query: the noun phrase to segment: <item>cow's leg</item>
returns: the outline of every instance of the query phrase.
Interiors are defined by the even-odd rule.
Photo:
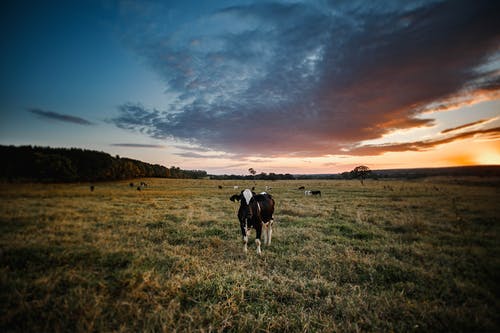
[[[256,230],[256,238],[255,242],[257,247],[257,254],[261,255],[261,239],[260,241],[262,230],[262,223],[258,223],[255,228]]]
[[[243,244],[243,249],[244,253],[247,253],[248,235],[248,231],[246,225],[246,221],[242,223],[240,223],[240,225],[242,234]]]
[[[272,232],[273,219],[271,219],[269,223],[268,229],[267,232],[268,232],[267,237],[267,245],[270,245],[271,244]]]
[[[262,235],[263,243],[266,244],[267,244],[268,235],[268,231],[269,223],[263,223],[263,231]]]
[[[244,253],[247,253],[247,251],[248,237],[246,234],[243,238],[243,249]]]

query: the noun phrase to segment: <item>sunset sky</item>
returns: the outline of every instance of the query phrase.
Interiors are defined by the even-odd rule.
[[[360,164],[379,169],[486,164],[500,164],[500,1],[313,1],[228,1],[120,1],[13,1],[1,9],[0,96],[0,144],[84,148],[184,169],[201,169],[213,174],[247,174],[250,166],[258,172],[295,173],[333,173],[347,171]]]

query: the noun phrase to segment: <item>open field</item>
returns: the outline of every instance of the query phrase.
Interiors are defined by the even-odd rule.
[[[93,193],[86,184],[0,184],[0,331],[59,332],[103,331],[136,332],[160,331],[171,332],[209,331],[260,332],[379,332],[446,331],[455,332],[500,331],[500,204],[500,188],[487,179],[464,181],[437,178],[417,181],[366,181],[363,187],[356,181],[298,181],[256,182],[257,192],[270,185],[276,202],[275,227],[271,246],[264,246],[260,258],[255,252],[254,231],[250,238],[248,255],[244,256],[236,213],[238,205],[229,201],[229,196],[237,192],[232,185],[251,187],[253,182],[232,181],[145,179],[149,186],[141,191],[129,187],[128,182],[98,183]],[[306,197],[297,187],[321,190],[322,198]]]

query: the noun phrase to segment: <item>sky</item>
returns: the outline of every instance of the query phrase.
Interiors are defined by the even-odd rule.
[[[425,0],[409,1],[274,0],[148,1],[89,0],[85,1],[18,1],[2,5],[0,16],[0,145],[28,145],[91,149],[167,166],[203,170],[211,174],[248,174],[249,167],[261,172],[303,174],[345,172],[359,165],[382,169],[500,164],[500,3],[496,1]]]

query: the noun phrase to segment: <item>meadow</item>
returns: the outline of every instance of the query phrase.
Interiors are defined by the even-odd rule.
[[[259,181],[139,179],[149,184],[139,192],[129,181],[97,183],[92,193],[87,184],[0,184],[0,332],[373,332],[500,332],[500,246],[499,242],[500,188],[486,178],[453,179],[441,177],[415,181],[367,180],[363,186],[356,180]],[[255,254],[254,231],[250,238],[248,254],[243,253],[237,213],[238,204],[229,201],[234,185],[262,190],[269,184],[276,202],[274,235],[271,246],[262,246],[262,256]],[[322,191],[322,197],[305,197],[299,186]]]

